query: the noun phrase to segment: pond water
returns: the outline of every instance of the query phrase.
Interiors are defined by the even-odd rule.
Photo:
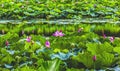
[[[42,23],[55,24],[73,24],[86,23],[109,23],[120,24],[120,23],[119,19],[118,21],[116,21],[113,19],[107,19],[93,18],[84,18],[80,19],[61,19],[53,20],[39,19],[25,20],[24,19],[25,23],[30,24],[35,23],[33,24],[38,23]],[[23,20],[0,20],[0,24],[5,24],[10,23],[15,24],[19,24],[23,22]]]

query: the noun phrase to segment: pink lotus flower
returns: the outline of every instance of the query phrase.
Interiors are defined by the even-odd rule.
[[[9,43],[6,39],[5,45],[6,44],[7,47],[9,45]]]
[[[92,61],[96,61],[96,55],[94,55],[92,59],[94,60]]]
[[[47,48],[50,48],[50,43],[51,42],[47,41],[46,40],[45,45]]]
[[[103,38],[107,38],[105,34],[103,34]]]
[[[31,37],[29,36],[28,35],[26,41],[29,42],[31,41]]]
[[[84,29],[82,28],[80,28],[79,27],[78,32],[80,32]]]
[[[54,35],[55,37],[59,36],[59,31],[55,31],[57,32],[53,33],[53,37]]]
[[[54,34],[53,32],[53,36],[57,37],[60,36],[61,37],[65,35],[62,33],[62,30],[58,31],[57,30]]]
[[[59,34],[60,38],[61,37],[65,35],[61,32],[63,31],[60,31]]]
[[[112,43],[114,41],[114,37],[110,37],[109,39]]]

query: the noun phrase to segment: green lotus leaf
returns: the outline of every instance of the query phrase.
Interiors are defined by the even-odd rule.
[[[98,61],[100,61],[103,67],[107,66],[105,67],[110,66],[113,64],[113,63],[115,59],[114,60],[114,55],[106,52],[101,53],[103,54],[98,55]]]
[[[1,61],[2,62],[8,63],[9,65],[12,61],[16,61],[15,60],[11,55],[6,55],[8,56],[3,57]]]
[[[84,71],[86,70],[82,69],[70,68],[72,69],[67,69],[67,71]]]
[[[46,61],[42,63],[41,68],[40,66],[38,70],[41,71],[59,71],[59,68],[61,61],[57,59],[56,60],[50,61]]]
[[[100,54],[104,51],[108,52],[112,52],[113,50],[113,46],[112,46],[107,42],[103,43],[105,44],[93,43],[89,43],[85,45],[89,48],[86,49],[91,52],[93,55],[98,54]]]
[[[120,47],[116,47],[115,46],[114,51],[120,54]]]
[[[90,54],[92,53],[86,52],[83,54],[80,53],[79,55],[73,57],[74,60],[78,60],[77,61],[82,63],[88,68],[95,67],[93,65],[94,63],[92,59],[93,56]]]

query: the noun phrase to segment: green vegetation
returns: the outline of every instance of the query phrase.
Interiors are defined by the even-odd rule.
[[[0,3],[0,71],[120,71],[120,36],[120,4],[119,0],[1,0]],[[98,22],[98,20],[101,21],[102,19],[102,22]],[[83,20],[81,21],[79,23],[79,20]],[[62,20],[62,25],[61,23]],[[68,22],[67,24],[65,23]]]
[[[34,71],[75,71],[73,70],[79,71],[83,71],[86,69],[92,70],[97,69],[95,70],[103,69],[105,70],[116,65],[119,65],[120,61],[119,62],[120,59],[119,54],[120,54],[119,50],[120,45],[119,44],[120,40],[119,35],[115,36],[114,35],[114,34],[118,34],[120,25],[106,24],[100,25],[94,24],[90,25],[86,24],[78,24],[74,25],[70,24],[63,25],[55,24],[39,24],[41,25],[35,24],[28,25],[23,23],[22,23],[18,25],[12,24],[1,24],[0,27],[1,34],[0,39],[0,48],[0,55],[1,53],[0,60],[1,58],[0,65],[0,70],[8,71],[12,70],[17,71],[27,71],[25,70]],[[55,34],[56,31],[57,33],[57,30],[63,32],[59,35],[60,32]],[[106,36],[106,31],[110,32],[109,33],[108,32]],[[107,27],[105,26],[109,26],[109,28]],[[96,27],[96,28],[93,27],[97,26]],[[116,28],[117,30],[114,29]],[[98,32],[100,33],[95,33]],[[64,34],[63,36],[62,33]],[[47,43],[45,42],[48,41]],[[95,57],[94,59],[92,58]]]
[[[108,19],[112,18],[118,20],[119,20],[120,16],[120,5],[119,0],[28,0],[30,1],[26,0],[1,0],[0,3],[1,7],[0,5],[0,19],[21,19],[19,20],[28,19],[38,18],[51,19],[61,19],[59,18],[64,19],[62,18],[69,19],[86,18],[90,17],[95,18],[110,18]]]

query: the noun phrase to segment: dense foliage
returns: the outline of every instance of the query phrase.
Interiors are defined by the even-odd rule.
[[[35,24],[29,25],[22,23],[18,25],[13,24],[1,25],[0,26],[0,34],[1,32],[0,39],[0,70],[5,71],[27,71],[25,70],[32,71],[83,71],[87,69],[92,70],[96,69],[97,70],[101,69],[108,70],[106,69],[114,67],[117,65],[119,66],[120,61],[120,55],[119,57],[120,52],[120,48],[119,41],[120,43],[120,38],[115,36],[114,34],[118,34],[119,31],[120,33],[119,25],[107,24],[99,25],[91,24],[93,25],[81,24],[72,25],[68,24],[67,25],[49,24],[43,24],[39,25]],[[105,26],[109,26],[109,28],[107,27]]]
[[[120,25],[116,23],[120,21],[120,4],[119,0],[0,0],[0,21],[2,20],[1,24],[0,25],[0,71],[120,71],[120,43],[119,45],[120,39]],[[95,19],[97,22],[97,19],[108,20],[109,18],[109,22],[106,23],[88,23],[84,22],[80,23],[79,20],[83,20],[87,21],[88,19],[92,22],[92,19]],[[68,20],[68,24],[62,23],[64,24],[60,24],[60,21],[56,22],[59,18],[63,20],[62,22],[66,22],[66,20]],[[54,23],[49,21],[49,20],[54,21],[52,20],[56,21]],[[115,24],[111,24],[110,20],[114,23],[115,20]],[[7,20],[8,20],[8,22],[3,24]],[[70,22],[69,23],[70,20],[74,20]],[[12,23],[9,21],[13,21]],[[40,22],[36,21],[39,20]],[[44,21],[45,19],[45,22],[41,22]]]
[[[28,19],[39,18],[50,19],[54,19],[63,18],[61,19],[65,18],[68,19],[72,18],[73,19],[90,17],[91,18],[112,18],[118,20],[119,20],[120,16],[120,4],[119,0],[1,0],[0,3],[0,19],[21,19],[19,20]]]

